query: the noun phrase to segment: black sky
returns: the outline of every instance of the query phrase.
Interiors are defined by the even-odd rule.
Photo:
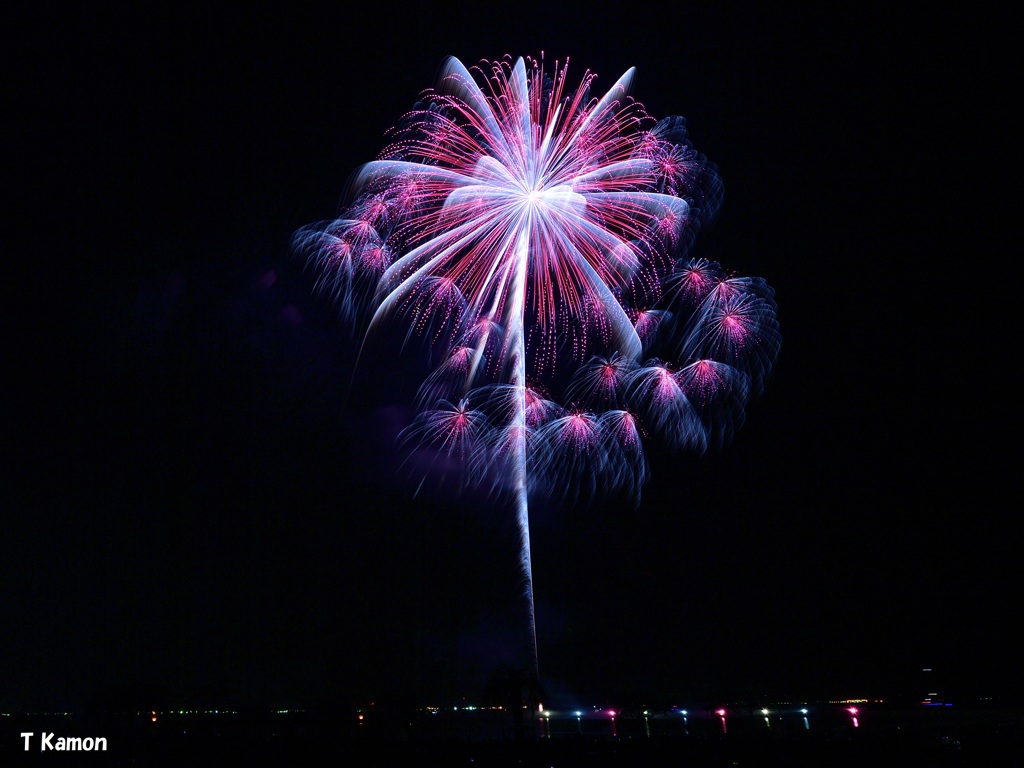
[[[0,708],[57,708],[125,698],[230,699],[293,707],[325,701],[474,699],[494,667],[514,657],[518,630],[515,527],[508,511],[492,499],[416,486],[394,445],[426,366],[417,354],[372,347],[354,369],[358,343],[287,247],[295,229],[336,214],[349,174],[386,144],[385,132],[417,99],[447,54],[469,63],[506,54],[571,58],[570,74],[592,69],[605,86],[636,65],[633,93],[653,116],[684,115],[695,146],[718,165],[727,190],[721,215],[693,252],[775,287],[784,343],[774,376],[731,447],[703,458],[652,452],[653,478],[638,509],[613,501],[574,508],[537,502],[532,527],[540,660],[544,684],[563,701],[678,701],[699,697],[879,694],[912,687],[922,666],[941,671],[948,687],[975,694],[1004,693],[1020,681],[1020,586],[1018,341],[1008,199],[996,178],[1006,163],[999,130],[1010,111],[997,77],[1010,66],[994,21],[960,11],[914,15],[871,3],[809,13],[682,3],[666,8],[443,11],[424,3],[409,14],[387,7],[212,11],[180,6],[162,13],[109,4],[11,25],[16,39],[7,73],[14,104],[10,301],[6,465],[0,545]]]

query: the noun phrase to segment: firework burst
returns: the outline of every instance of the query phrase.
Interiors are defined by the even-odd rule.
[[[745,403],[759,390],[774,361],[780,341],[772,291],[762,279],[732,277],[717,264],[687,256],[698,230],[716,215],[723,191],[716,168],[690,146],[682,117],[655,120],[628,94],[632,68],[601,97],[591,96],[596,76],[587,71],[574,89],[568,85],[566,62],[547,72],[542,59],[506,59],[468,69],[453,57],[444,64],[438,82],[402,120],[379,158],[356,173],[354,199],[339,218],[297,231],[293,245],[318,269],[319,287],[337,300],[348,322],[366,312],[371,330],[392,315],[405,318],[410,335],[425,338],[442,359],[420,390],[421,413],[402,436],[417,449],[431,448],[464,467],[466,482],[484,483],[511,497],[520,530],[522,569],[535,668],[537,662],[528,506],[531,493],[590,493],[611,489],[637,495],[648,474],[642,441],[658,435],[671,447],[700,451],[725,439],[742,422]],[[656,345],[662,357],[646,359]]]

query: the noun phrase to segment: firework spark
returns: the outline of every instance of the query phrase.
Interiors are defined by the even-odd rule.
[[[658,435],[672,447],[700,451],[723,440],[742,422],[744,406],[770,372],[780,341],[772,289],[760,279],[732,277],[717,264],[687,257],[698,229],[716,215],[723,191],[716,168],[690,146],[682,117],[656,121],[627,93],[634,70],[630,69],[600,98],[590,97],[596,76],[588,71],[574,90],[568,86],[567,61],[547,73],[543,59],[507,59],[470,68],[451,57],[444,65],[438,82],[402,120],[384,152],[355,175],[355,198],[338,219],[300,229],[293,244],[319,271],[318,287],[336,299],[349,322],[366,311],[370,330],[392,315],[404,318],[410,331],[441,351],[442,360],[420,390],[421,413],[403,436],[417,447],[432,447],[465,468],[467,481],[487,484],[512,498],[521,537],[521,558],[535,670],[537,662],[528,506],[531,493],[622,491],[637,495],[649,472],[642,444],[647,435]],[[663,357],[642,360],[657,345]]]

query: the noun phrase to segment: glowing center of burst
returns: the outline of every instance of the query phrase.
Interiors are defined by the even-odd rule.
[[[562,184],[546,188],[539,187],[532,187],[520,196],[522,206],[527,210],[543,217],[553,216],[558,217],[568,216],[573,217],[582,216],[586,209],[586,201],[583,196],[573,191],[571,186]]]

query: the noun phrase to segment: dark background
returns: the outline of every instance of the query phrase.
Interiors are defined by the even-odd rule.
[[[915,14],[869,2],[826,13],[682,3],[601,10],[365,5],[361,9],[153,10],[110,4],[8,20],[8,202],[5,444],[0,553],[0,709],[172,704],[298,706],[371,701],[424,703],[475,702],[498,665],[516,662],[522,634],[514,520],[499,501],[418,484],[394,444],[427,361],[395,347],[369,347],[355,368],[358,342],[288,248],[296,228],[336,215],[349,174],[385,146],[385,133],[416,100],[447,54],[471,63],[508,54],[569,58],[571,82],[591,68],[605,87],[636,65],[633,93],[655,117],[685,115],[695,147],[719,165],[726,189],[722,213],[693,252],[775,286],[784,343],[774,376],[730,448],[701,458],[651,450],[653,478],[638,509],[614,501],[571,507],[537,502],[532,517],[540,670],[550,696],[569,705],[735,698],[919,695],[926,684],[966,697],[1012,694],[1021,678],[1019,331],[1015,191],[997,180],[1009,161],[1008,48],[998,42],[1002,21],[961,10]]]

